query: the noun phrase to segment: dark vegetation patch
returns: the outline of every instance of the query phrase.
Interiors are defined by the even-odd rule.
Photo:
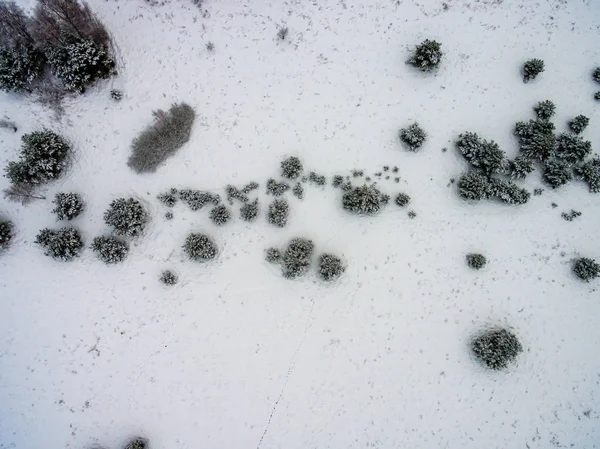
[[[170,270],[166,270],[161,273],[159,280],[165,285],[171,286],[177,284],[178,280],[178,276],[172,271]]]
[[[544,72],[545,68],[545,65],[542,59],[533,58],[524,63],[522,70],[523,77],[523,81],[526,83],[536,78],[540,73]]]
[[[373,215],[378,213],[386,204],[386,195],[379,191],[375,185],[366,185],[353,188],[345,193],[342,198],[342,204],[344,209],[349,212],[361,215]]]
[[[467,265],[471,268],[479,270],[485,266],[487,262],[487,259],[481,254],[471,253],[466,255],[466,257]]]
[[[574,261],[573,270],[576,276],[580,279],[587,282],[600,276],[600,264],[596,263],[595,259],[585,258],[580,258]]]
[[[44,250],[44,254],[58,260],[65,261],[70,261],[79,255],[84,245],[79,231],[72,227],[65,227],[57,230],[53,230],[46,228],[41,230],[36,237],[35,243],[40,245]]]
[[[488,368],[495,370],[500,370],[505,368],[516,359],[523,349],[521,344],[515,334],[505,329],[492,329],[484,332],[474,337],[471,342],[471,349],[478,360],[484,364]]]
[[[289,243],[282,257],[281,262],[282,270],[284,278],[292,279],[296,278],[306,273],[310,266],[312,257],[314,250],[314,244],[311,240],[302,238],[294,238]]]
[[[258,216],[259,208],[258,199],[255,199],[254,201],[243,204],[240,209],[240,215],[243,220],[247,222],[251,222],[255,220]]]
[[[139,201],[133,198],[118,198],[110,203],[109,208],[104,215],[105,223],[113,228],[115,234],[127,236],[137,236],[141,234],[149,220],[148,213]]]
[[[84,203],[82,197],[76,193],[66,193],[60,192],[55,195],[53,202],[56,206],[51,212],[57,215],[57,220],[71,220],[79,216],[84,211]]]
[[[217,206],[220,202],[220,196],[209,192],[205,192],[197,190],[189,189],[184,189],[179,192],[179,197],[181,201],[185,204],[193,211],[197,211],[210,204]]]
[[[186,239],[183,246],[184,252],[191,260],[201,262],[213,260],[218,254],[218,250],[217,246],[214,242],[208,235],[200,233],[191,233]]]
[[[421,148],[425,141],[427,136],[426,132],[420,127],[418,123],[414,123],[406,128],[401,129],[399,135],[401,140],[407,147],[410,151],[417,152]]]
[[[417,46],[411,56],[407,61],[407,63],[422,71],[431,71],[439,67],[442,59],[443,53],[441,49],[441,43],[434,40],[427,39]]]
[[[345,270],[344,264],[341,258],[331,254],[322,254],[319,259],[318,269],[318,273],[321,279],[328,281],[333,281],[337,279],[342,275]]]
[[[290,189],[290,185],[284,182],[278,182],[274,179],[270,177],[266,184],[267,193],[277,197],[282,195]]]
[[[228,208],[224,205],[218,205],[211,210],[209,215],[214,224],[218,226],[221,226],[227,223],[231,218],[231,213]]]
[[[124,241],[112,236],[102,236],[94,238],[91,246],[93,250],[97,255],[99,259],[107,264],[113,264],[121,262],[125,259],[129,251],[129,245]]]
[[[267,219],[269,223],[274,225],[278,227],[284,227],[287,225],[289,214],[289,203],[284,199],[276,199],[269,205],[268,210]]]
[[[287,158],[281,162],[281,171],[282,177],[289,179],[297,179],[301,175],[303,171],[303,167],[302,163],[299,158],[295,157],[296,156],[292,156]]]

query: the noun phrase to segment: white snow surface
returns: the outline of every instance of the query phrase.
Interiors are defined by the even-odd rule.
[[[0,114],[18,123],[18,133],[0,129],[0,166],[17,157],[21,134],[46,126],[71,140],[75,153],[67,175],[45,187],[46,200],[23,206],[0,199],[0,213],[15,222],[16,240],[0,257],[0,448],[120,448],[132,436],[148,437],[151,449],[496,448],[600,447],[600,296],[597,282],[583,283],[571,274],[571,259],[580,256],[600,258],[600,198],[579,181],[532,198],[525,206],[512,207],[493,202],[471,204],[460,200],[449,181],[468,169],[452,145],[459,132],[470,130],[497,141],[510,156],[517,154],[513,122],[533,118],[532,105],[548,98],[557,104],[557,131],[566,130],[566,120],[581,113],[591,118],[585,138],[600,146],[600,117],[590,73],[600,62],[600,7],[595,0],[448,0],[446,9],[441,1],[377,0],[264,1],[205,0],[206,15],[189,1],[94,0],[89,3],[114,36],[120,75],[65,103],[65,114],[59,121],[50,110],[21,96],[0,94]],[[303,202],[286,193],[292,206],[289,225],[281,230],[266,224],[265,180],[278,174],[281,159],[297,154],[308,168],[331,177],[358,168],[372,174],[384,165],[399,166],[401,183],[380,180],[380,189],[392,195],[403,190],[413,198],[407,210],[391,204],[375,218],[349,216],[342,210],[340,190],[307,186]],[[186,100],[198,113],[190,142],[153,174],[137,175],[126,166],[132,139],[152,121],[151,110]],[[237,219],[218,229],[208,219],[208,209],[193,213],[179,203],[170,222],[155,195],[171,187],[196,188],[221,193],[228,182],[240,186],[250,181],[260,182],[261,219],[252,225]],[[145,201],[153,219],[143,236],[132,240],[128,260],[116,266],[104,266],[89,248],[93,237],[110,232],[101,218],[111,200],[132,195]],[[314,274],[290,282],[264,260],[264,250],[297,236],[313,238],[318,251],[342,255],[349,268],[337,283],[325,286]],[[88,209],[73,222],[83,234],[87,247],[79,259],[65,264],[46,257],[33,241],[41,227],[57,227],[50,202],[57,191],[76,191],[84,196]],[[525,350],[507,371],[491,373],[471,358],[467,342],[475,332],[494,324],[512,328]],[[404,63],[412,48],[427,37],[443,42],[444,58],[439,72],[424,75]],[[185,260],[181,245],[190,231],[208,232],[220,246],[218,261],[202,265]],[[399,129],[416,120],[430,134],[419,153],[406,152],[397,138]],[[523,84],[520,65],[533,56],[545,60],[546,70],[534,82]],[[468,252],[483,252],[490,262],[481,272],[468,269],[464,257]],[[165,268],[178,273],[181,283],[169,288],[157,280]],[[522,184],[529,189],[542,186],[539,170]],[[584,214],[570,223],[559,217],[574,208]],[[125,91],[121,103],[110,100],[111,87]],[[278,25],[290,27],[287,41],[277,40]]]

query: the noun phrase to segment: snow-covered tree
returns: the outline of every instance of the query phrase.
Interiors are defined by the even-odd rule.
[[[292,156],[287,158],[281,162],[281,169],[283,177],[289,179],[297,179],[301,174],[303,170],[303,165],[299,158],[294,156]]]
[[[285,227],[287,224],[289,216],[289,203],[284,199],[276,199],[270,204],[268,208],[267,221],[272,224],[278,227]]]
[[[6,91],[28,91],[34,81],[43,72],[44,60],[43,55],[39,53],[35,48],[20,46],[18,47],[0,47],[0,89]]]
[[[275,196],[280,196],[290,189],[290,185],[284,182],[277,182],[275,179],[271,178],[267,180],[266,187],[267,194]]]
[[[102,236],[94,238],[91,246],[93,250],[97,255],[99,259],[107,264],[113,264],[121,262],[126,258],[129,251],[129,245],[124,241],[112,236]]]
[[[501,201],[508,204],[517,205],[525,204],[531,196],[530,192],[524,189],[519,187],[511,181],[500,179],[491,179],[493,192],[493,197],[497,198]]]
[[[272,247],[266,250],[265,258],[267,262],[272,263],[276,263],[280,262],[282,258],[282,254],[280,249]]]
[[[592,152],[591,142],[583,140],[581,137],[570,133],[562,133],[557,137],[556,142],[557,145],[556,150],[556,156],[561,159],[571,164],[577,163],[582,161]]]
[[[487,259],[481,254],[471,253],[466,255],[466,257],[467,265],[471,268],[479,270],[485,266],[487,262]]]
[[[600,156],[596,155],[596,156],[590,159],[583,164],[575,169],[577,175],[581,177],[584,181],[588,183],[589,188],[590,192],[595,193],[600,193]]]
[[[506,368],[523,350],[522,346],[515,334],[505,329],[491,329],[480,334],[471,340],[471,349],[476,357],[487,367],[494,370],[498,370]]]
[[[410,151],[417,152],[421,148],[425,141],[427,136],[426,132],[421,128],[419,124],[415,122],[406,128],[401,129],[399,133],[400,140],[405,144]]]
[[[84,245],[80,234],[78,230],[72,227],[65,227],[57,230],[53,230],[46,228],[40,231],[36,238],[35,243],[39,244],[44,250],[46,255],[62,261],[69,261],[78,256]]]
[[[161,273],[161,275],[159,279],[163,284],[171,286],[177,284],[178,280],[178,276],[172,271],[170,270],[166,270]]]
[[[500,149],[497,143],[493,141],[489,141],[480,138],[478,134],[470,132],[460,134],[458,140],[454,143],[464,158],[475,168],[482,171],[485,175],[489,176],[495,173],[499,173],[502,169],[505,156],[504,152]]]
[[[430,71],[439,67],[443,54],[440,43],[434,40],[427,39],[416,47],[412,55],[407,61],[407,63],[423,71]]]
[[[157,196],[157,199],[166,206],[170,208],[174,207],[178,200],[178,196],[179,192],[176,188],[172,188],[168,191],[162,193]]]
[[[462,175],[457,184],[460,197],[466,200],[474,200],[476,201],[484,199],[488,199],[492,197],[494,193],[494,188],[488,177],[476,171],[472,171]]]
[[[12,230],[13,228],[12,222],[7,220],[5,221],[0,221],[0,250],[7,248],[11,241],[13,236]]]
[[[254,201],[243,204],[240,209],[240,214],[241,218],[245,221],[250,222],[254,221],[258,217],[259,208],[258,199],[255,199]]]
[[[580,114],[574,118],[570,121],[569,122],[569,127],[574,134],[579,134],[583,132],[588,125],[589,123],[589,118],[585,116]]]
[[[201,262],[208,261],[216,258],[218,254],[218,250],[217,246],[214,242],[208,235],[200,233],[192,233],[187,237],[183,246],[184,252],[191,260]]]
[[[108,209],[104,215],[104,219],[107,225],[112,226],[116,235],[133,236],[137,236],[142,233],[149,219],[148,214],[141,202],[133,198],[119,198],[112,201]]]
[[[362,186],[353,188],[345,193],[342,198],[342,205],[345,210],[349,212],[361,215],[375,215],[386,205],[385,196],[374,184],[370,185],[366,184]]]
[[[203,192],[198,190],[188,189],[184,189],[179,192],[179,197],[181,201],[185,204],[193,211],[197,211],[201,209],[207,205],[211,204],[217,206],[220,202],[220,196],[209,192]]]
[[[300,276],[306,273],[311,265],[311,261],[314,249],[314,244],[311,240],[302,238],[295,238],[290,241],[283,255],[281,262],[283,274],[284,278],[292,279]]]
[[[319,258],[318,269],[318,273],[320,278],[326,281],[333,281],[339,278],[343,273],[346,269],[342,259],[332,254],[322,254]]]
[[[221,205],[216,206],[211,210],[209,215],[214,224],[218,226],[221,226],[227,223],[231,218],[231,213],[226,206],[221,204]]]
[[[82,197],[76,193],[66,193],[60,192],[55,195],[53,202],[56,206],[51,212],[57,214],[57,220],[72,220],[81,214],[84,209],[84,203]]]
[[[534,171],[533,161],[527,157],[523,155],[518,155],[512,160],[507,160],[505,167],[505,173],[509,176],[514,179],[525,179],[528,175]]]
[[[558,160],[554,159],[547,162],[544,169],[543,178],[553,189],[555,189],[564,185],[571,181],[573,177],[571,165],[564,160]]]
[[[123,449],[146,449],[148,446],[148,440],[143,438],[137,437],[130,441],[125,445]]]
[[[600,83],[600,67],[596,67],[592,73],[592,78],[598,83]]]
[[[573,267],[573,271],[578,278],[587,282],[600,276],[600,264],[596,263],[595,260],[588,258],[580,258],[575,261]]]
[[[554,103],[549,100],[539,102],[534,108],[534,112],[540,120],[549,120],[555,113],[556,108]]]
[[[516,122],[514,134],[518,137],[520,145],[520,150],[525,157],[535,161],[545,161],[551,158],[554,154],[556,142],[556,138],[554,134],[555,127],[552,122],[544,120],[531,120],[528,122]]]
[[[524,63],[523,70],[523,81],[526,83],[531,80],[535,79],[540,73],[544,72],[545,68],[544,62],[540,59],[535,58],[530,60]]]
[[[405,193],[398,193],[396,197],[395,198],[395,203],[400,207],[404,207],[409,204],[410,200],[410,196]]]
[[[308,180],[312,183],[318,186],[324,186],[326,183],[326,176],[322,175],[315,173],[317,172],[311,171],[308,176]]]

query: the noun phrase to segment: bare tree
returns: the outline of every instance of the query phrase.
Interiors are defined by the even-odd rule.
[[[14,184],[8,188],[4,190],[5,198],[11,201],[15,202],[19,202],[23,205],[26,205],[34,199],[47,199],[43,196],[35,195],[33,192],[33,186],[26,184]]]
[[[0,0],[0,45],[5,45],[14,46],[18,44],[30,46],[34,46],[35,42],[34,38],[31,32],[32,26],[32,20],[26,16],[22,9],[18,6],[14,0],[4,1]]]

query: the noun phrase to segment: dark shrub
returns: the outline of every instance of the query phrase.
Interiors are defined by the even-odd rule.
[[[578,278],[587,282],[600,276],[600,264],[596,263],[595,260],[588,258],[580,258],[574,261],[573,270],[575,274]]]
[[[116,89],[112,89],[110,92],[110,95],[112,99],[116,101],[120,101],[123,97],[123,92],[120,90]]]
[[[9,162],[5,170],[7,178],[14,184],[42,184],[59,177],[66,165],[66,159],[69,152],[70,148],[66,141],[60,136],[48,130],[44,130],[22,135],[22,147],[19,162]]]
[[[534,108],[534,112],[540,120],[549,120],[555,113],[556,108],[554,103],[549,100],[539,102]]]
[[[366,184],[352,189],[343,194],[342,203],[344,209],[349,212],[361,215],[373,215],[379,212],[385,205],[385,196],[378,190],[374,184],[370,186]]]
[[[246,193],[236,187],[231,185],[227,185],[225,190],[226,190],[227,201],[231,205],[233,204],[233,200],[237,200],[241,202],[246,203],[249,199]]]
[[[35,48],[25,46],[11,48],[5,47],[0,47],[0,90],[9,91],[31,91],[31,84],[43,73],[44,58]]]
[[[174,216],[173,212],[171,211],[167,211],[165,214],[165,219],[170,220],[172,220]]]
[[[270,263],[277,263],[282,259],[282,255],[281,251],[277,248],[271,247],[273,248],[268,248],[266,251],[265,259]]]
[[[168,191],[169,192],[164,192],[158,195],[157,199],[166,206],[170,208],[174,207],[178,200],[178,190],[174,188],[173,188]]]
[[[517,205],[525,204],[531,196],[530,192],[524,189],[519,187],[511,181],[509,181],[498,179],[494,179],[491,181],[493,190],[493,196],[497,198],[501,201],[508,204]]]
[[[35,243],[39,244],[44,250],[46,255],[62,261],[69,261],[78,256],[83,246],[83,242],[79,231],[72,227],[67,227],[56,230],[52,230],[47,228],[40,231],[36,238]]]
[[[600,100],[600,91],[597,91],[594,95],[594,99],[596,100]]]
[[[410,151],[417,152],[422,146],[426,139],[427,135],[425,131],[417,124],[419,123],[414,123],[406,128],[401,129],[399,135],[401,140],[407,147]]]
[[[488,176],[495,173],[499,173],[502,169],[503,161],[505,156],[504,153],[494,141],[487,141],[479,137],[476,133],[467,132],[460,135],[455,144],[464,158],[474,167],[481,170]]]
[[[588,125],[589,123],[589,118],[583,115],[579,115],[574,118],[568,123],[569,127],[574,134],[579,134],[583,132]]]
[[[299,158],[295,157],[296,156],[291,156],[281,162],[282,177],[289,179],[297,179],[301,174],[303,170],[303,166]]]
[[[396,196],[395,201],[395,203],[400,207],[404,207],[409,204],[410,200],[410,196],[404,193],[400,193]]]
[[[331,281],[335,280],[341,276],[345,270],[345,267],[342,260],[338,257],[334,255],[330,254],[324,254],[320,256],[319,261],[318,273],[321,278],[326,281]]]
[[[60,192],[55,195],[53,203],[57,206],[51,211],[57,215],[57,220],[72,220],[82,213],[84,209],[84,203],[82,198],[79,194],[73,193],[64,193]]]
[[[505,329],[494,329],[483,332],[471,340],[471,348],[475,356],[487,367],[494,370],[498,370],[506,368],[509,364],[515,360],[518,354],[522,352],[522,346],[514,334]]]
[[[308,180],[312,183],[319,186],[323,186],[326,184],[326,180],[325,176],[317,174],[317,173],[313,171],[309,173]]]
[[[576,172],[584,181],[588,183],[589,188],[590,192],[595,193],[600,192],[600,157],[597,155],[587,161],[581,166],[576,168]]]
[[[192,233],[187,237],[183,247],[185,254],[192,260],[201,262],[204,261],[208,261],[214,259],[218,254],[218,249],[216,245],[209,236],[199,233]]]
[[[283,274],[284,278],[293,279],[306,273],[311,263],[311,259],[314,249],[314,244],[311,240],[300,238],[293,238],[290,242],[284,253],[281,261]]]
[[[482,268],[486,265],[487,261],[484,255],[472,253],[466,255],[466,260],[469,267],[478,270]]]
[[[554,189],[562,186],[566,184],[572,180],[572,170],[571,166],[568,162],[560,160],[551,160],[546,163],[543,175],[543,179]]]
[[[335,175],[332,180],[332,186],[335,188],[340,187],[344,181],[343,176],[339,175]]]
[[[149,219],[147,212],[139,201],[133,198],[119,198],[112,201],[104,215],[104,219],[107,225],[112,226],[116,235],[135,236],[141,235]]]
[[[584,140],[579,136],[568,133],[561,133],[556,140],[557,145],[556,152],[557,157],[571,164],[583,161],[586,156],[590,154],[592,150],[591,146],[591,142]]]
[[[301,183],[297,183],[293,188],[292,191],[293,195],[297,197],[298,199],[302,200],[304,197],[304,189]]]
[[[544,72],[545,67],[544,66],[544,62],[540,59],[533,58],[535,59],[528,60],[524,65],[522,70],[523,74],[523,81],[526,83],[531,80],[535,79],[540,73]]]
[[[137,437],[126,444],[123,449],[146,449],[148,445],[148,440],[143,438]]]
[[[269,223],[274,225],[278,227],[286,227],[289,215],[289,206],[288,202],[284,199],[276,199],[269,205],[267,218]]]
[[[259,188],[259,184],[255,182],[251,182],[245,186],[242,190],[242,191],[244,194],[248,194],[252,191]]]
[[[113,264],[121,262],[125,259],[129,251],[129,247],[127,243],[113,236],[102,236],[94,238],[91,246],[93,250],[97,255],[100,260],[107,264]]]
[[[545,161],[552,157],[554,153],[556,139],[554,133],[555,126],[551,122],[542,120],[531,120],[528,122],[516,122],[514,134],[519,138],[520,150],[523,155],[533,160],[541,161]]]
[[[177,104],[173,104],[167,112],[160,110],[154,111],[155,122],[143,131],[132,143],[132,153],[128,161],[128,166],[138,173],[155,172],[162,162],[176,153],[183,145],[189,141],[193,124],[195,119],[195,113],[193,108],[184,102]]]
[[[267,182],[266,186],[267,194],[270,194],[274,196],[279,196],[283,195],[286,191],[290,189],[289,183],[282,182],[278,182],[270,177]]]
[[[161,273],[161,275],[159,279],[163,284],[171,286],[177,284],[178,280],[178,276],[175,273],[170,270],[166,270]]]
[[[407,61],[407,63],[423,71],[430,71],[436,68],[440,65],[443,54],[441,50],[441,44],[434,40],[427,39],[417,46],[410,58]]]
[[[416,212],[415,212],[411,210],[411,211],[407,212],[409,213],[407,214],[410,219],[412,219],[416,218],[417,215]]]
[[[578,211],[572,210],[571,209],[570,213],[566,213],[566,212],[561,213],[561,217],[565,220],[570,222],[574,220],[576,218],[582,215],[582,213]]]
[[[220,200],[220,196],[207,192],[202,192],[198,190],[184,189],[179,192],[179,197],[181,201],[185,204],[193,211],[197,211],[209,204],[215,205],[215,206],[219,204]]]
[[[0,250],[7,248],[11,241],[13,236],[12,230],[13,226],[10,221],[0,221]]]
[[[258,215],[259,209],[258,198],[253,201],[245,204],[241,206],[240,211],[240,215],[243,220],[249,222],[254,221]]]
[[[221,226],[227,223],[231,218],[231,213],[228,208],[224,205],[218,205],[211,210],[209,215],[214,224],[218,226]]]
[[[484,175],[478,172],[473,171],[462,175],[457,184],[460,197],[466,200],[474,200],[476,201],[484,199],[488,199],[492,197],[494,193],[494,188],[490,180]]]
[[[523,155],[518,155],[511,161],[506,161],[505,172],[506,174],[514,179],[525,179],[528,175],[534,171],[533,161],[527,157]]]
[[[277,37],[281,40],[285,40],[289,32],[289,29],[286,27],[280,27],[277,33]]]
[[[592,78],[598,83],[600,83],[600,67],[597,67],[592,73]]]

